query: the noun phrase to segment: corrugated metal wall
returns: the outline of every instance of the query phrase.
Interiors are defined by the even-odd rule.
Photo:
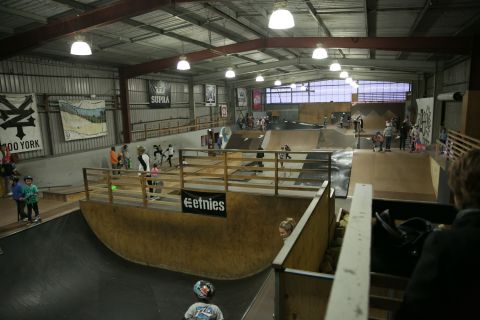
[[[28,159],[49,156],[56,156],[112,146],[122,144],[122,120],[118,97],[119,87],[117,70],[112,68],[84,65],[78,65],[41,58],[19,56],[5,61],[0,61],[0,93],[36,93],[44,148],[38,151],[27,152],[19,154],[20,159]],[[194,119],[190,119],[188,81],[165,77],[137,78],[129,80],[129,91],[131,114],[132,130],[143,130],[146,124],[147,129],[169,128],[188,124]],[[58,107],[58,100],[78,100],[91,98],[105,100],[107,112],[107,135],[102,137],[65,142],[60,113]],[[148,79],[153,79],[169,81],[172,86],[172,95],[171,108],[161,109],[149,109],[148,104]],[[195,85],[194,90],[194,97],[196,104],[196,116],[210,115],[210,107],[204,107],[204,85]],[[227,101],[225,87],[217,86],[218,103]],[[218,107],[212,107],[212,114],[218,114]]]

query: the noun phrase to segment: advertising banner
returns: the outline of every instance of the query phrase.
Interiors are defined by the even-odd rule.
[[[247,105],[247,92],[246,88],[237,88],[237,95],[238,103],[238,107],[246,107]]]
[[[433,114],[434,104],[434,100],[433,96],[428,98],[424,98],[416,99],[417,104],[418,108],[417,119],[416,123],[419,127],[422,133],[423,139],[422,143],[425,145],[428,145],[432,143]]]
[[[228,109],[226,104],[220,104],[220,114],[221,118],[227,118],[228,116]]]
[[[262,110],[262,90],[260,89],[253,89],[252,94],[252,98],[253,102],[252,107],[253,110]]]
[[[216,85],[206,84],[205,87],[205,106],[216,106],[216,100],[217,90]]]
[[[64,132],[64,136],[66,141],[78,140],[83,139],[93,138],[107,135],[105,100],[83,100],[75,101],[59,100],[59,106]]]
[[[171,84],[165,81],[157,80],[149,80],[149,104],[150,108],[171,108]]]
[[[12,154],[43,149],[42,138],[35,94],[0,94],[0,143],[7,144]]]
[[[191,213],[205,215],[223,217],[227,217],[226,206],[226,193],[213,193],[207,192],[187,191],[182,189],[182,211],[187,213]]]

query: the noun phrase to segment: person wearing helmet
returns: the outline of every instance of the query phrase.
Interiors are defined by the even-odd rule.
[[[24,178],[25,186],[23,187],[23,191],[25,202],[27,206],[28,221],[31,223],[34,222],[41,222],[40,215],[38,205],[38,190],[37,186],[33,184],[33,178],[30,176],[25,176]],[[35,213],[35,221],[32,220],[32,209]]]
[[[213,285],[209,282],[204,280],[200,280],[195,283],[193,289],[194,293],[199,301],[190,306],[186,312],[184,316],[184,320],[223,320],[224,318],[222,313],[219,307],[213,304],[209,303],[213,297],[215,293],[215,289]]]
[[[12,186],[11,184],[12,196],[13,199],[16,203],[17,207],[17,211],[18,221],[22,220],[22,221],[26,222],[28,221],[27,216],[24,210],[25,206],[25,202],[24,198],[23,187],[19,182],[19,177],[15,175],[11,177]]]

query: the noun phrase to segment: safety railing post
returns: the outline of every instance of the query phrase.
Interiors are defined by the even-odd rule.
[[[89,200],[89,187],[88,182],[87,169],[85,168],[83,168],[83,173],[84,185],[86,200]]]
[[[180,149],[179,152],[179,166],[180,172],[179,170],[180,182],[180,188],[183,189],[184,187],[184,179],[183,162],[183,150]]]
[[[276,151],[274,154],[275,163],[274,161],[275,167],[275,173],[274,171],[275,179],[274,183],[275,185],[275,195],[278,195],[278,187],[279,183],[278,170],[278,154]]]
[[[225,192],[229,191],[228,190],[228,152],[224,152],[224,184]]]
[[[113,202],[113,198],[112,181],[112,171],[114,170],[107,170],[107,185],[108,189],[109,203],[112,204]]]

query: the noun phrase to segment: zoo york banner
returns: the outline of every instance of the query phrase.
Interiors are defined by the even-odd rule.
[[[223,217],[227,217],[226,206],[226,194],[224,193],[199,192],[195,191],[187,191],[182,189],[182,195],[181,193],[182,203],[182,212],[206,215]]]
[[[157,80],[149,80],[149,104],[150,108],[171,108],[171,84],[165,81]]]
[[[92,138],[107,135],[105,100],[87,100],[73,101],[59,100],[59,106],[64,132],[65,140],[67,141]]]
[[[6,94],[0,93],[0,139],[2,144],[6,143],[12,153],[27,152],[27,151],[40,150],[43,148],[39,117],[37,109],[36,98],[35,94]]]

